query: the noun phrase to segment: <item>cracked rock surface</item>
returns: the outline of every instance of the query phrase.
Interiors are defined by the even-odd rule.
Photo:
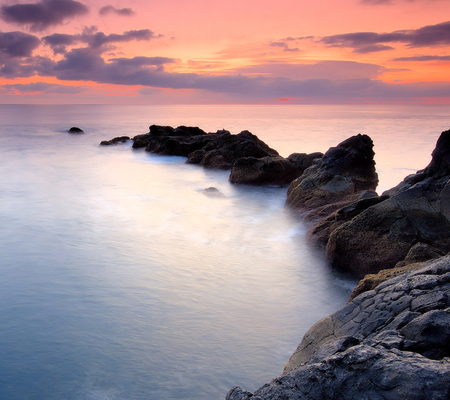
[[[375,289],[364,292],[355,298],[342,309],[316,323],[307,333],[286,366],[282,375],[252,393],[236,386],[227,395],[226,400],[314,399],[450,399],[450,255],[427,263],[420,269],[410,271],[380,284]]]

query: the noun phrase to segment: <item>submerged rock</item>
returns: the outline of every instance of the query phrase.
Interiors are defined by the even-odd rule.
[[[307,333],[286,366],[282,375],[252,393],[238,387],[232,389],[227,395],[226,400],[319,399],[393,399],[447,399],[450,392],[450,293],[450,257],[445,257],[432,262],[428,262],[419,269],[403,273],[354,298],[344,308],[315,324]]]

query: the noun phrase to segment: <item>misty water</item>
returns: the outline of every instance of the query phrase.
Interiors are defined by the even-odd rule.
[[[132,149],[130,142],[110,147],[99,146],[99,141],[117,136],[146,133],[150,124],[198,126],[209,132],[224,128],[236,134],[247,128],[286,157],[293,152],[324,151],[356,133],[366,133],[374,139],[378,174],[380,178],[380,193],[427,164],[440,132],[450,127],[449,107],[351,106],[64,106],[0,105],[0,397],[7,399],[186,399],[220,400],[236,384],[253,391],[280,373],[306,331],[320,319],[344,306],[356,281],[328,266],[321,253],[310,248],[304,239],[307,227],[284,207],[287,188],[231,185],[228,181],[229,172],[208,170],[184,163],[184,158],[159,156]],[[216,187],[224,196],[213,197],[203,194],[204,188]],[[67,129],[74,125],[86,130],[84,135],[69,135]]]

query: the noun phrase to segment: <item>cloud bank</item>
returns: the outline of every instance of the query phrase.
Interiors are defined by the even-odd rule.
[[[119,9],[109,5],[103,7],[99,10],[99,14],[103,16],[106,15],[113,13],[122,16],[131,16],[135,14],[135,12],[130,8],[125,8]]]
[[[74,17],[83,15],[88,13],[88,8],[83,4],[74,0],[41,0],[40,2],[32,4],[25,4],[5,5],[1,7],[1,18],[7,22],[20,25],[28,25],[32,31],[42,31],[52,26],[61,24],[65,21]]]

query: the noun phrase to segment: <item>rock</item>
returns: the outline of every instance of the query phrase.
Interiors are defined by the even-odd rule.
[[[119,136],[121,137],[116,137],[110,140],[107,140],[101,141],[100,145],[112,145],[125,142],[131,139],[127,136]]]
[[[188,156],[187,163],[197,163],[207,168],[231,169],[232,165],[238,160],[245,157],[261,158],[266,156],[275,157],[279,155],[277,151],[271,148],[248,131],[243,131],[235,136],[228,133],[216,133],[208,143],[201,149]]]
[[[285,367],[283,374],[253,393],[238,387],[232,389],[227,395],[226,400],[319,399],[393,399],[447,399],[450,392],[450,289],[450,256],[423,264],[421,268],[405,272],[356,297],[342,309],[318,322],[309,330]]]
[[[225,197],[223,193],[220,192],[217,188],[213,187],[208,187],[210,188],[206,188],[201,192],[205,195],[209,197]]]
[[[285,185],[290,183],[302,174],[307,167],[311,166],[314,160],[321,157],[323,153],[314,153],[309,155],[304,153],[295,153],[290,155],[287,159],[280,156],[256,158],[257,157],[246,157],[238,159],[233,165],[229,179],[231,183],[259,185]]]
[[[234,135],[225,130],[220,130],[215,133],[207,133],[197,127],[188,127],[182,126],[175,128],[168,126],[163,126],[151,125],[149,133],[142,135],[138,135],[133,138],[133,148],[138,148],[145,147],[146,151],[163,155],[173,155],[187,157],[187,163],[199,164],[207,168],[226,169],[231,169],[234,162],[241,158],[250,156],[259,158],[269,156],[273,157],[278,156],[278,152],[268,146],[254,135],[247,131]]]
[[[68,131],[68,133],[80,134],[85,132],[81,129],[82,128],[77,127],[71,127]]]
[[[316,218],[319,216],[325,216],[315,223],[307,232],[307,238],[310,244],[319,248],[325,249],[331,233],[340,226],[347,222],[366,209],[387,199],[387,196],[378,196],[374,191],[364,191],[359,194],[354,202],[349,204],[347,202],[339,203],[341,202],[335,203],[330,207],[325,206],[315,210],[311,213],[305,215],[305,220]],[[337,208],[339,210],[333,212],[328,216],[329,212]]]
[[[318,162],[305,170],[303,174],[289,185],[286,204],[292,208],[303,211],[309,211],[336,203],[347,204],[356,200],[355,194],[365,190],[375,190],[378,183],[378,177],[375,171],[375,165],[373,147],[373,143],[369,136],[360,134],[349,138],[335,147],[330,148]]]
[[[370,273],[376,273],[382,269],[391,268],[405,260],[414,245],[421,243],[428,246],[425,252],[422,248],[420,261],[450,252],[450,220],[448,212],[449,207],[450,165],[450,131],[445,131],[441,135],[432,154],[432,162],[423,170],[409,176],[395,188],[386,191],[383,195],[389,198],[364,210],[352,219],[336,228],[330,235],[326,248],[326,255],[334,266],[348,270],[360,276]],[[419,260],[416,255],[414,259]]]
[[[301,175],[307,167],[313,166],[314,162],[315,162],[323,157],[323,153],[319,152],[315,152],[310,154],[302,153],[293,153],[286,158],[301,172]]]

